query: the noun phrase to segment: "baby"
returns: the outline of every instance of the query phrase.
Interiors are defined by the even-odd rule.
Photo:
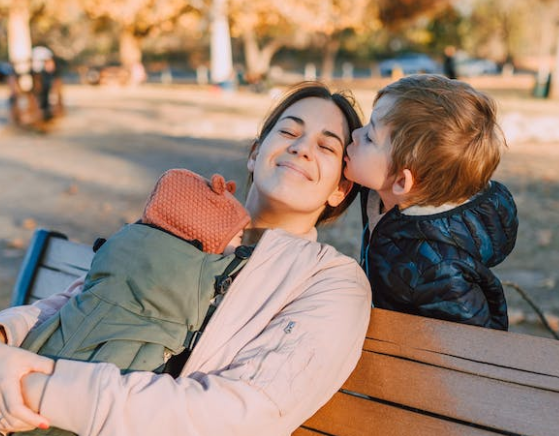
[[[248,213],[234,197],[235,184],[224,180],[222,176],[214,175],[209,183],[198,175],[183,169],[172,169],[162,175],[148,199],[142,218],[139,222],[125,226],[101,245],[94,257],[81,294],[72,298],[57,315],[30,333],[24,342],[23,347],[50,357],[92,361],[112,362],[124,370],[147,370],[165,373],[165,365],[170,358],[192,349],[212,302],[217,303],[215,297],[223,295],[233,277],[245,263],[251,252],[248,246],[237,250],[241,243],[242,230],[251,222]]]

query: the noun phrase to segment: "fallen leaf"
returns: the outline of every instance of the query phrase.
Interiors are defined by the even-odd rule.
[[[508,317],[510,326],[511,325],[517,325],[525,321],[526,317],[523,311],[521,310],[517,310],[513,309],[508,311]]]
[[[77,184],[72,182],[64,192],[69,195],[74,195],[78,193],[79,192],[79,188]]]
[[[11,249],[16,249],[20,250],[25,248],[25,243],[23,239],[21,238],[14,238],[12,239],[7,241],[6,246],[6,248]]]
[[[548,246],[551,244],[553,233],[553,231],[549,229],[542,229],[537,232],[537,241],[539,246]]]
[[[27,218],[22,221],[21,226],[23,229],[30,230],[34,230],[37,226],[37,224],[35,220],[31,218]]]
[[[549,325],[553,331],[558,332],[559,330],[559,317],[553,314],[549,313],[545,313],[544,315]]]

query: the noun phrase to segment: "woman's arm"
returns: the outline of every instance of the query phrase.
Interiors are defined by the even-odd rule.
[[[157,434],[203,436],[218,434],[222,436],[288,435],[328,400],[341,386],[359,359],[370,313],[370,288],[360,268],[353,262],[337,273],[313,276],[313,281],[298,298],[283,308],[265,328],[237,352],[233,361],[175,380],[167,375],[138,372],[122,376],[114,365],[59,360],[46,386],[41,405],[41,413],[50,419],[52,425],[85,435],[118,435]]]
[[[51,317],[59,311],[62,306],[74,295],[81,292],[85,276],[82,276],[73,282],[62,292],[38,301],[31,305],[11,307],[0,312],[0,341],[4,338],[4,343],[15,346],[20,346],[30,330],[36,325],[40,324]]]
[[[84,276],[71,284],[66,290],[61,293],[27,306],[11,307],[0,312],[0,416],[6,418],[0,422],[7,427],[0,427],[0,432],[26,431],[37,427],[42,428],[48,428],[48,420],[36,413],[48,375],[53,373],[54,361],[14,347],[20,345],[31,328],[52,316],[76,293],[81,292]],[[22,383],[25,389],[22,393]],[[28,380],[34,383],[27,384]]]

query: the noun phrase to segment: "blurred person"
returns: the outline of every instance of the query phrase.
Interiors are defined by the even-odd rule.
[[[39,106],[42,113],[42,119],[46,121],[50,120],[53,116],[50,98],[51,93],[57,74],[56,65],[53,52],[46,47],[42,46],[37,46],[32,49],[32,67],[34,82],[34,92],[38,100]]]
[[[456,50],[454,46],[446,46],[444,50],[443,63],[443,71],[445,76],[450,79],[457,79],[458,77],[456,69],[456,59],[455,61]]]

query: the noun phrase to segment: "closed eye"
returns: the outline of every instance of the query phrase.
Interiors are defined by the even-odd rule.
[[[282,129],[281,128],[280,133],[283,135],[293,138],[297,136],[294,132],[288,130]]]
[[[336,148],[332,146],[325,144],[319,144],[319,147],[324,150],[329,152],[334,153],[336,152]]]

